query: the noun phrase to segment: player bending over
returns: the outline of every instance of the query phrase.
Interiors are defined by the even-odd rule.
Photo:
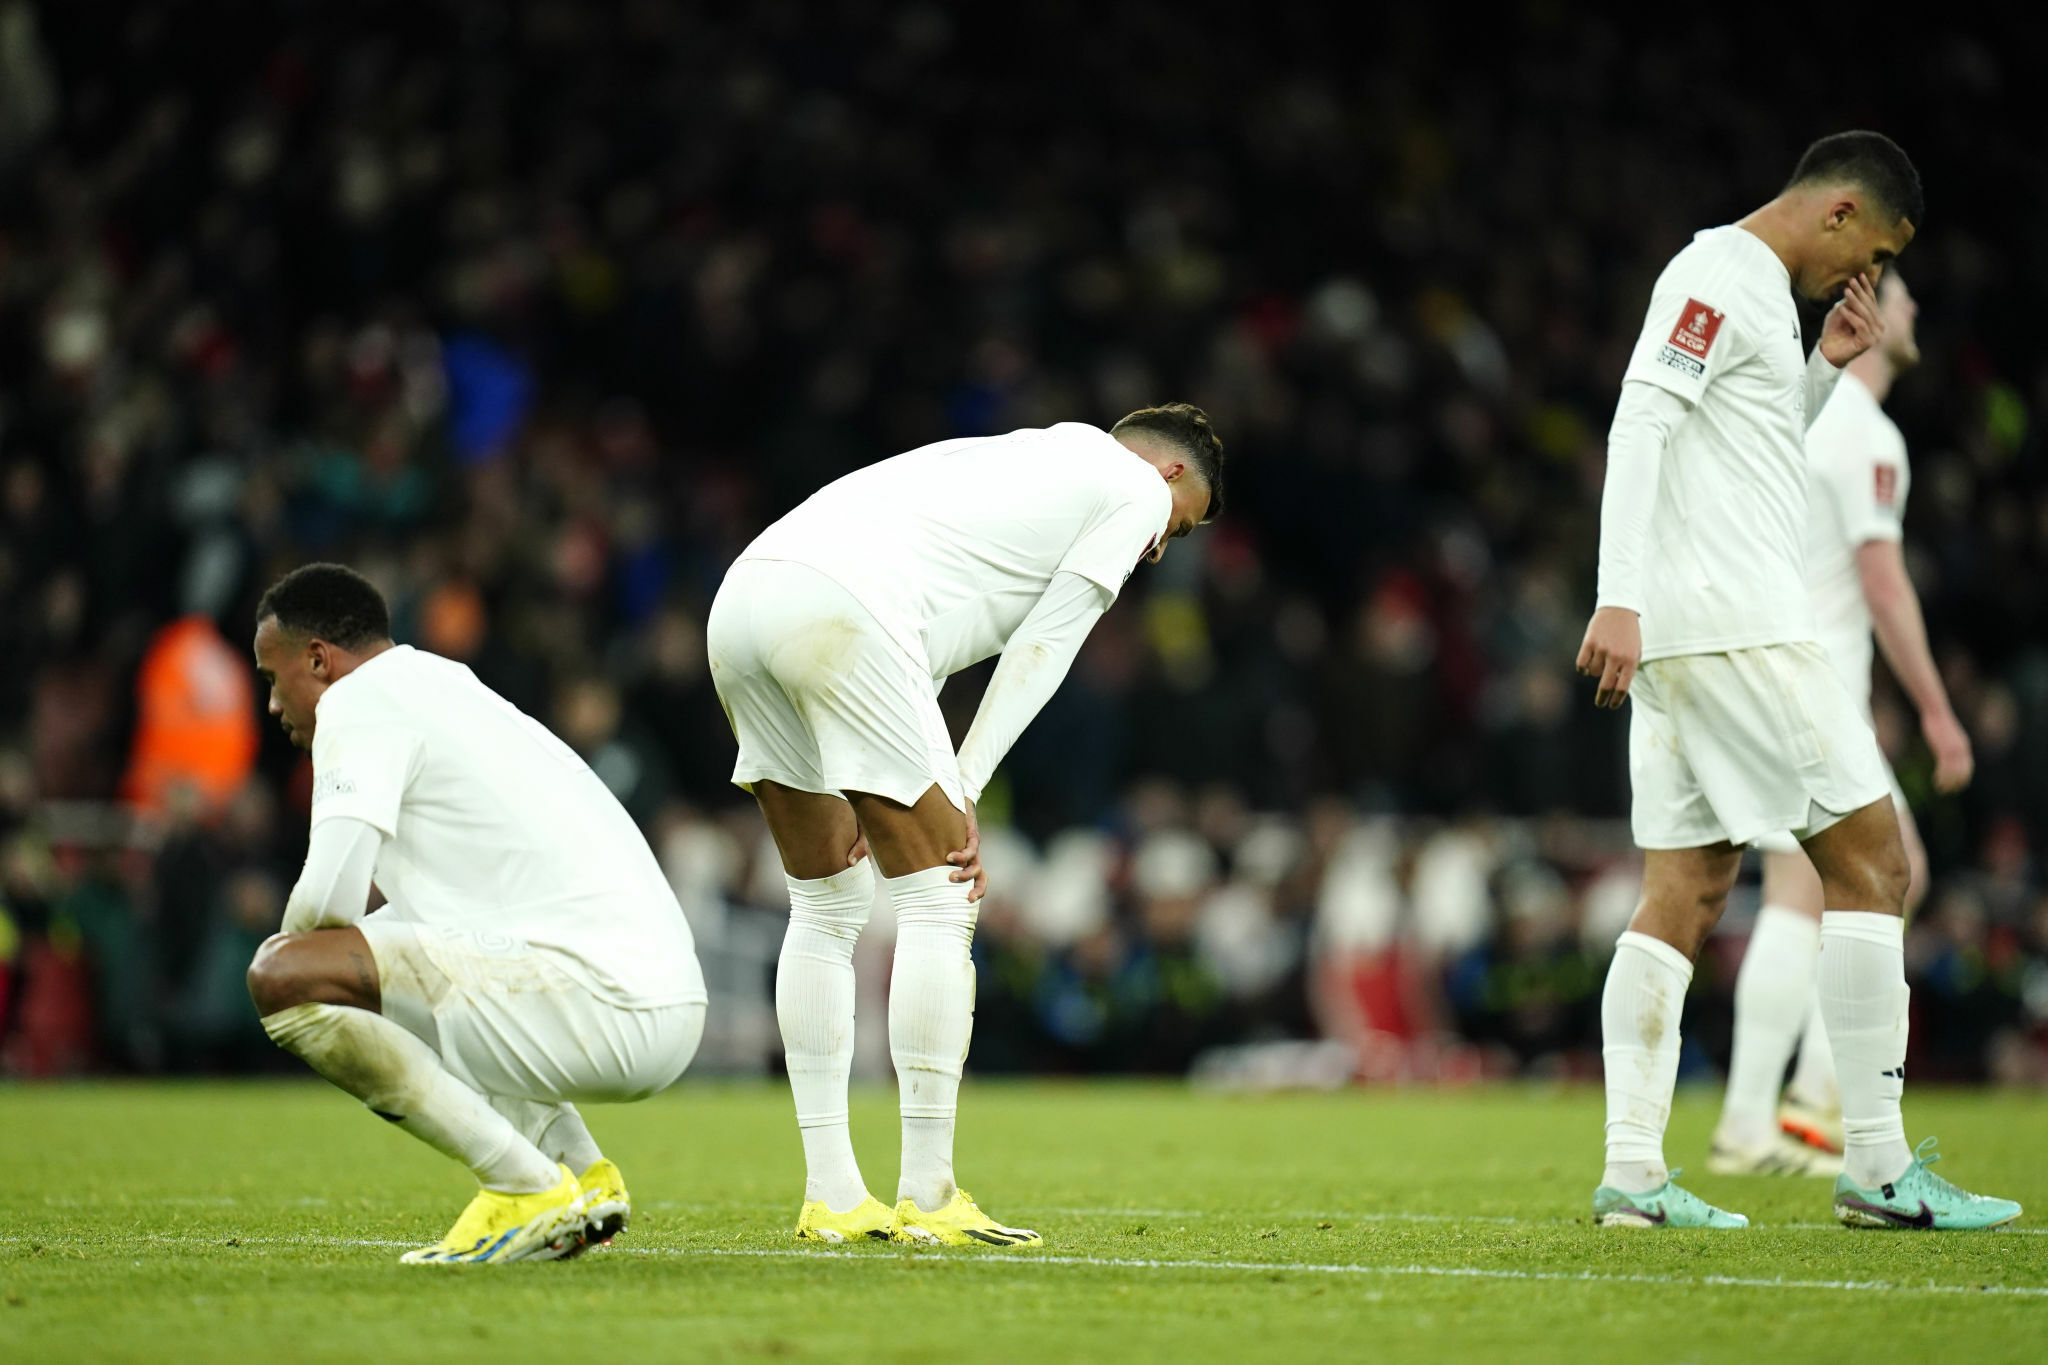
[[[1912,238],[1923,210],[1919,177],[1903,151],[1877,133],[1847,132],[1814,143],[1779,196],[1737,224],[1701,231],[1659,277],[1613,421],[1601,522],[1599,597],[1577,664],[1599,680],[1596,704],[1616,708],[1633,697],[1630,752],[1635,842],[1645,850],[1644,896],[1614,955],[1601,1004],[1607,1105],[1605,1173],[1593,1199],[1596,1219],[1609,1227],[1745,1227],[1747,1218],[1713,1207],[1671,1182],[1662,1151],[1678,1063],[1680,1011],[1697,951],[1723,910],[1746,844],[1779,829],[1793,832],[1823,883],[1817,994],[1839,1075],[1846,1151],[1833,1211],[1850,1226],[1982,1228],[2013,1221],[2018,1204],[1969,1194],[1942,1180],[1906,1142],[1901,1112],[1907,1021],[1902,911],[1909,874],[1885,768],[1873,734],[1819,644],[1804,577],[1805,431],[1849,361],[1883,340],[1874,282]],[[1837,298],[1811,360],[1803,356],[1792,291],[1814,301]]]
[[[1973,766],[1970,742],[1954,714],[1928,644],[1917,597],[1899,547],[1910,473],[1903,436],[1880,407],[1898,376],[1920,360],[1914,333],[1916,306],[1900,274],[1891,269],[1878,284],[1884,339],[1849,363],[1844,378],[1806,435],[1809,498],[1804,571],[1820,637],[1836,673],[1869,725],[1873,631],[1893,672],[1918,707],[1924,737],[1935,759],[1934,786],[1945,794],[1967,786]],[[1763,837],[1763,903],[1736,982],[1734,1044],[1724,1106],[1707,1164],[1717,1174],[1837,1174],[1841,1169],[1841,1120],[1830,1049],[1814,996],[1824,899],[1822,882],[1790,833]],[[1903,906],[1909,915],[1926,890],[1926,856],[1909,808],[1886,767],[1911,875]],[[1781,1111],[1773,1113],[1795,1042],[1800,1056]]]
[[[953,1143],[957,1093],[971,1033],[976,979],[969,951],[982,890],[974,806],[998,762],[1059,685],[1083,640],[1137,565],[1221,510],[1222,447],[1199,408],[1178,404],[1132,412],[1108,432],[1079,423],[938,443],[877,463],[830,484],[766,530],[729,571],[708,617],[708,653],[717,690],[740,744],[734,780],[756,796],[786,868],[791,908],[775,995],[808,1175],[796,1236],[829,1243],[864,1238],[955,1244],[1035,1245],[1038,1233],[995,1223],[954,1182]],[[870,1197],[849,1141],[847,1087],[854,1042],[854,948],[875,896],[868,852],[884,877],[898,926],[889,1003],[889,1043],[900,1086],[902,1157],[895,1210]],[[936,695],[948,675],[1002,652],[962,749],[955,755]]]
[[[282,932],[261,946],[247,980],[268,1035],[384,1118],[469,1167],[483,1187],[440,1243],[404,1255],[406,1263],[497,1262],[567,1257],[622,1230],[631,1209],[621,1174],[601,1153],[571,1100],[636,1101],[679,1077],[698,1047],[707,997],[688,926],[646,843],[622,807],[575,753],[456,663],[391,642],[386,603],[368,581],[342,565],[312,564],[289,573],[264,595],[257,610],[256,661],[286,735],[314,758],[311,830],[306,866],[287,903]],[[387,903],[367,914],[373,892]]]

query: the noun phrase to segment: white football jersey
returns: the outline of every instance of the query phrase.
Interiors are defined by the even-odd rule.
[[[1852,374],[1843,379],[1807,435],[1810,498],[1806,550],[1808,586],[1821,641],[1843,683],[1869,716],[1873,658],[1872,619],[1856,562],[1856,550],[1867,541],[1899,541],[1911,475],[1903,436],[1868,388]]]
[[[1001,651],[1057,572],[1071,572],[1097,583],[1114,598],[1130,574],[1167,532],[1172,493],[1156,468],[1101,430],[1078,422],[1049,427],[937,443],[867,466],[826,486],[761,533],[739,559],[791,561],[814,568],[846,589],[912,657],[939,679]]]
[[[1803,561],[1806,514],[1806,359],[1788,271],[1770,247],[1744,228],[1725,226],[1700,232],[1660,275],[1625,377],[1670,391],[1690,406],[1665,449],[1645,551],[1645,602],[1641,617],[1643,660],[1815,639]]]
[[[318,704],[312,753],[315,777],[311,823],[344,817],[365,821],[384,834],[374,881],[390,903],[382,913],[427,924],[491,933],[558,950],[566,967],[596,994],[617,1004],[643,1008],[707,1000],[690,928],[648,845],[624,808],[574,750],[484,685],[462,664],[399,645],[369,659],[327,689]]]

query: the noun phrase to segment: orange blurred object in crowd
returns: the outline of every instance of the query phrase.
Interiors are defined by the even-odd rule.
[[[203,819],[216,817],[251,776],[258,748],[256,700],[249,662],[224,639],[209,617],[188,615],[159,629],[146,651],[137,678],[138,717],[130,765],[122,786],[122,798],[144,812],[159,813],[174,803],[174,795],[181,787],[196,801]]]

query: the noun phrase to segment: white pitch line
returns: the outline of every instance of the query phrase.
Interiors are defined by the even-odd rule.
[[[1366,1222],[1389,1221],[1441,1224],[1456,1223],[1511,1224],[1569,1222],[1563,1219],[1527,1219],[1505,1216],[1459,1215],[1395,1212],[1297,1211],[1254,1210],[1197,1210],[1052,1207],[1021,1205],[1022,1212],[1078,1217],[1143,1217],[1176,1218],[1233,1217],[1254,1221],[1265,1219],[1341,1219]]]
[[[1595,1272],[1544,1272],[1497,1268],[1419,1265],[1394,1266],[1341,1263],[1261,1262],[1227,1260],[1175,1259],[1171,1260],[1051,1255],[1026,1252],[1008,1256],[996,1255],[945,1258],[944,1263],[1010,1267],[1051,1266],[1447,1278],[1579,1283],[1623,1283],[1671,1286],[1755,1288],[1932,1295],[1997,1295],[2048,1298],[2048,1286],[1909,1284],[1881,1281],[1813,1280],[1723,1276],[1673,1276]],[[885,1259],[844,1252],[785,1251],[781,1250],[627,1248],[642,1255],[825,1259],[845,1263]]]
[[[1478,1224],[1532,1226],[1568,1226],[1577,1220],[1565,1217],[1527,1218],[1509,1216],[1461,1215],[1382,1211],[1367,1212],[1334,1210],[1291,1211],[1226,1209],[1194,1210],[1019,1206],[1020,1212],[1075,1217],[1239,1218],[1248,1221],[1321,1219],[1366,1222],[1407,1222],[1433,1224]],[[1752,1224],[1757,1230],[1845,1231],[1840,1223],[1787,1222]],[[2048,1236],[2048,1228],[2005,1228],[1989,1230],[2000,1236]]]
[[[1964,1295],[2048,1298],[2048,1286],[1916,1284],[1881,1281],[1819,1280],[1708,1275],[1690,1276],[1596,1272],[1545,1272],[1493,1267],[1248,1261],[1221,1259],[1158,1259],[1059,1255],[1021,1251],[1007,1255],[983,1253],[964,1256],[916,1256],[920,1264],[1024,1268],[1039,1266],[1434,1278],[1592,1284],[1637,1284],[1682,1287],[1745,1288],[1943,1296]],[[907,1257],[820,1250],[614,1246],[612,1252],[664,1258],[741,1258],[900,1265]],[[416,1245],[409,1241],[315,1236],[234,1238],[235,1246],[326,1246],[388,1249]],[[150,1235],[119,1238],[119,1242],[222,1248],[231,1239]],[[56,1239],[0,1235],[0,1242],[50,1241]]]

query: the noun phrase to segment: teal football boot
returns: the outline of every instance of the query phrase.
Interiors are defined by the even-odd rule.
[[[1605,1184],[1597,1188],[1594,1197],[1595,1221],[1599,1226],[1633,1228],[1701,1228],[1732,1229],[1748,1227],[1747,1216],[1713,1206],[1675,1183],[1675,1178],[1683,1172],[1673,1170],[1663,1185],[1648,1193],[1630,1194]]]
[[[1930,1136],[1916,1147],[1913,1161],[1903,1174],[1873,1190],[1859,1186],[1845,1173],[1837,1178],[1833,1207],[1836,1218],[1849,1227],[1924,1230],[1973,1230],[1994,1228],[2013,1222],[2021,1216],[2022,1206],[2014,1201],[1968,1193],[1927,1169],[1940,1159],[1935,1138]]]

